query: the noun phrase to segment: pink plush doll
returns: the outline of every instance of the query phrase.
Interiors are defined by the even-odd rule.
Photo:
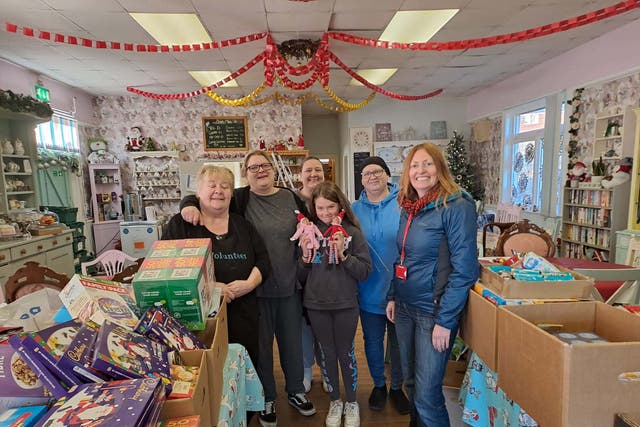
[[[306,248],[312,252],[308,258],[309,262],[314,261],[318,249],[320,245],[318,239],[322,239],[323,235],[315,224],[314,224],[300,212],[296,210],[298,224],[296,233],[290,237],[291,242],[297,239],[300,239],[299,245],[301,245],[303,236],[309,239]]]
[[[332,225],[328,227],[323,236],[326,237],[328,236],[329,251],[329,255],[328,264],[339,264],[339,257],[337,253],[337,243],[334,237],[337,233],[341,233],[345,239],[345,246],[346,244],[346,239],[350,237],[346,230],[341,226],[342,220],[344,216],[344,210],[341,210],[339,214],[334,217],[332,221]]]

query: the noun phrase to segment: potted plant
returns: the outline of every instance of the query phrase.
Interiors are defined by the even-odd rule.
[[[591,182],[596,183],[601,183],[602,179],[606,174],[607,169],[606,165],[603,161],[601,155],[598,160],[594,160],[592,163],[592,173]]]

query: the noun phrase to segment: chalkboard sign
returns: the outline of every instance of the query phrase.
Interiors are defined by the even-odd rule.
[[[203,117],[202,122],[205,147],[205,151],[248,151],[247,116],[218,116],[216,117]]]
[[[353,161],[354,181],[355,195],[355,199],[359,198],[363,189],[362,182],[362,177],[361,175],[363,167],[362,166],[363,162],[370,156],[370,152],[357,152],[353,154]]]

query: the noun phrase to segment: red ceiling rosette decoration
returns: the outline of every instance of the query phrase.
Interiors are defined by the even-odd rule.
[[[129,86],[127,90],[142,96],[165,100],[187,98],[204,94],[243,74],[262,61],[264,66],[264,85],[273,86],[274,80],[288,89],[296,91],[306,90],[318,81],[327,93],[333,93],[329,87],[329,61],[333,62],[345,72],[373,91],[398,100],[421,100],[442,94],[442,88],[422,95],[404,95],[391,92],[366,80],[342,62],[329,48],[329,39],[361,46],[378,48],[423,51],[465,50],[525,41],[573,29],[625,13],[640,7],[640,0],[627,0],[598,10],[553,23],[512,33],[481,38],[443,42],[402,43],[362,37],[339,32],[327,32],[320,41],[296,40],[281,44],[285,53],[285,57],[268,33],[258,33],[216,42],[185,45],[155,45],[95,40],[34,29],[10,23],[5,23],[5,31],[12,33],[58,43],[63,43],[88,48],[121,50],[137,52],[143,54],[152,53],[191,52],[230,47],[267,38],[264,51],[226,78],[214,84],[191,92],[168,94],[153,93]],[[291,65],[287,60],[293,58],[309,60],[306,64]],[[294,81],[289,76],[296,77],[309,76],[303,81]],[[288,0],[303,2],[312,0]]]

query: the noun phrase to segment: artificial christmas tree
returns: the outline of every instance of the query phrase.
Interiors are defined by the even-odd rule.
[[[463,136],[454,131],[453,136],[447,147],[447,157],[448,165],[455,182],[470,194],[475,200],[480,201],[484,200],[484,189],[479,181],[467,159],[465,144]]]

